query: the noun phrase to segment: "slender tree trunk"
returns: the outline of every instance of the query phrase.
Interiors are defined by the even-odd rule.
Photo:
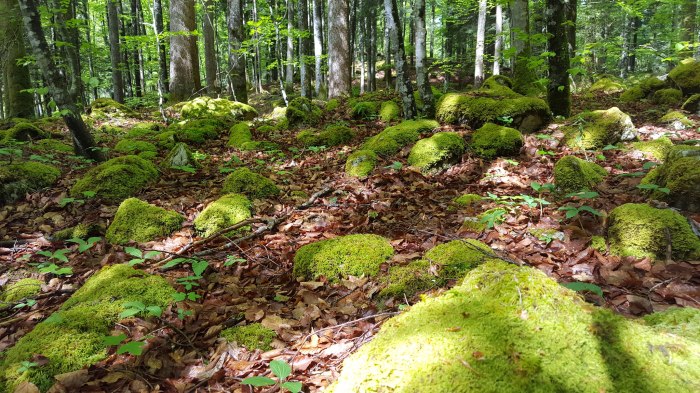
[[[68,79],[68,88],[70,92],[75,98],[77,103],[83,104],[83,92],[81,74],[79,31],[75,22],[76,17],[74,0],[63,1],[57,0],[53,0],[52,5],[56,22],[55,32],[56,36],[56,40],[64,43],[57,50],[62,53],[62,57],[69,72],[65,75]]]
[[[565,5],[566,19],[566,35],[569,52],[570,61],[576,57],[577,48],[576,37],[577,8],[578,0],[568,0]]]
[[[693,44],[695,43],[697,32],[697,0],[683,0],[681,7],[681,18],[680,41],[688,43],[688,47],[678,54],[682,57],[692,57],[693,53]]]
[[[349,32],[349,5],[347,0],[329,0],[328,7],[328,42],[329,72],[328,97],[332,98],[351,93],[351,62]]]
[[[197,93],[201,88],[197,41],[197,37],[194,33],[196,29],[194,5],[194,0],[170,0],[170,32],[173,34],[170,38],[170,98],[172,102],[178,102],[189,99],[192,95]]]
[[[510,6],[512,45],[514,49],[513,74],[516,89],[521,93],[526,93],[527,88],[535,79],[534,73],[528,65],[531,52],[529,15],[529,0],[513,0]]]
[[[287,0],[287,35],[286,58],[285,83],[290,90],[293,86],[294,78],[294,46],[293,31],[294,9],[294,5],[293,0]]]
[[[428,118],[434,117],[435,113],[432,90],[429,81],[429,77],[426,66],[426,37],[425,17],[426,9],[425,0],[415,0],[415,47],[416,81],[418,90],[423,103],[423,115]]]
[[[113,99],[118,102],[123,103],[124,101],[124,80],[122,70],[123,69],[121,53],[121,48],[119,35],[120,27],[118,7],[117,0],[107,0],[107,16],[111,64],[112,72],[112,79]]]
[[[245,76],[246,66],[246,60],[244,55],[241,51],[245,36],[243,26],[243,17],[242,0],[228,0],[229,18],[228,23],[230,51],[230,60],[229,58],[231,73],[229,76],[235,100],[245,103],[248,101],[246,80]]]
[[[629,72],[633,74],[636,70],[636,51],[638,44],[638,32],[641,25],[641,19],[635,16],[633,25],[634,31],[632,40],[632,44],[629,56]]]
[[[322,60],[323,52],[323,35],[321,22],[322,16],[322,0],[313,0],[313,33],[314,45],[315,67],[315,93],[317,97],[320,96],[322,86],[323,86]]]
[[[376,3],[374,0],[370,0],[370,6],[368,12],[368,26],[369,38],[367,47],[369,64],[369,75],[368,86],[370,91],[375,91],[377,87],[376,82],[376,73],[377,51],[377,20]]]
[[[214,2],[213,0],[206,0],[204,3],[204,13],[202,19],[202,24],[204,43],[205,71],[205,77],[207,88],[207,93],[214,94],[219,91],[218,84],[219,86],[218,79],[216,51],[215,32],[214,27],[215,23]]]
[[[141,97],[143,88],[142,79],[142,63],[139,52],[139,45],[138,43],[134,45],[131,56],[134,63],[134,82],[135,94],[137,97]],[[139,0],[131,0],[130,4],[131,24],[131,34],[135,37],[140,36],[140,28],[141,22],[139,19],[138,8]]]
[[[18,61],[26,56],[21,13],[16,0],[1,0],[0,5],[0,24],[2,28],[0,32],[0,40],[4,45],[6,51],[3,58],[3,86],[4,90],[3,100],[7,109],[3,114],[5,118],[19,117],[28,118],[34,117],[34,100],[31,93],[21,91],[32,88],[28,66],[18,64]]]
[[[571,105],[569,75],[570,61],[569,56],[570,50],[568,41],[567,26],[567,7],[570,0],[547,0],[546,17],[547,15],[548,50],[554,53],[554,56],[549,57],[549,73],[548,102],[553,114],[566,117],[570,116]]]
[[[475,56],[474,79],[474,87],[480,87],[484,79],[484,54],[485,32],[487,1],[485,0],[479,0],[478,18],[477,23],[476,49]]]
[[[620,71],[619,75],[623,79],[627,77],[630,67],[630,54],[632,49],[632,45],[634,30],[634,17],[630,15],[626,15],[625,22],[625,26],[623,34],[623,42],[622,49],[619,66]]]
[[[500,3],[497,3],[495,9],[496,13],[495,18],[495,32],[496,34],[494,46],[494,56],[493,71],[493,75],[500,75],[501,56],[501,52],[503,43],[502,28],[503,19],[502,14],[502,7]]]
[[[310,54],[310,44],[308,18],[308,4],[307,0],[298,0],[298,18],[299,28],[301,35],[299,39],[299,51],[300,73],[301,95],[303,97],[311,97],[311,79],[307,60]]]
[[[399,34],[399,27],[398,12],[396,0],[384,0],[386,18],[391,40],[395,47],[394,54],[397,72],[397,82],[399,94],[402,102],[403,113],[404,119],[413,119],[416,114],[415,100],[413,94],[413,89],[408,74],[408,65],[406,61],[404,49],[404,39],[402,34]]]
[[[159,81],[165,93],[169,92],[169,73],[167,61],[167,54],[166,50],[165,39],[161,36],[164,32],[163,13],[162,0],[153,0],[153,13],[155,28],[156,29],[155,33],[159,36],[158,41],[159,43],[158,48],[159,70]]]
[[[389,26],[387,22],[387,18],[385,16],[384,31],[384,53],[385,59],[384,70],[385,89],[392,89],[392,75],[391,52],[391,43]]]

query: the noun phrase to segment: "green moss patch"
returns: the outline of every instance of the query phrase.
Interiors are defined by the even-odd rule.
[[[154,144],[147,142],[127,139],[123,139],[118,142],[114,149],[117,152],[129,155],[137,155],[142,158],[146,159],[150,159],[154,158],[157,154],[157,148]]]
[[[610,212],[608,222],[608,239],[611,254],[623,256],[648,257],[661,260],[665,259],[668,248],[672,249],[672,258],[676,260],[686,260],[700,257],[700,239],[695,235],[687,221],[682,215],[671,209],[658,209],[645,204],[628,203],[617,207]]]
[[[653,140],[636,142],[632,144],[633,149],[641,152],[651,156],[656,159],[660,161],[664,160],[669,150],[673,147],[673,142],[667,137],[663,136]]]
[[[521,132],[515,129],[498,125],[493,123],[487,123],[472,134],[472,138],[470,146],[474,151],[478,155],[485,158],[490,159],[500,156],[506,156],[517,155],[523,145],[523,138]]]
[[[573,124],[565,127],[564,128],[564,142],[571,147],[586,149],[599,149],[609,145],[624,141],[632,140],[636,138],[636,129],[629,116],[616,107],[606,110],[600,110],[589,112],[585,112],[579,115],[574,119],[569,121]]]
[[[362,145],[361,150],[370,150],[381,156],[391,156],[396,154],[404,147],[418,141],[421,133],[429,132],[440,126],[438,122],[431,120],[406,120],[394,126],[388,127],[378,134],[370,138]]]
[[[314,125],[318,123],[322,115],[322,110],[310,100],[304,97],[298,97],[290,101],[286,111],[286,116],[289,126],[292,127],[299,125]]]
[[[228,122],[238,120],[252,120],[258,115],[257,111],[252,107],[246,104],[222,98],[214,98],[203,96],[184,103],[181,106],[180,113],[183,119],[214,119],[223,122]]]
[[[682,308],[678,307],[671,307],[666,310],[647,315],[642,319],[647,325],[652,327],[656,330],[665,333],[669,333],[684,337],[700,343],[700,309],[689,307]]]
[[[664,105],[668,105],[673,106],[682,104],[683,93],[677,89],[668,89],[662,89],[657,91],[653,93],[652,97],[652,101],[657,104]]]
[[[224,182],[222,190],[223,193],[241,193],[246,195],[251,198],[257,198],[261,199],[278,196],[280,191],[273,181],[261,175],[251,171],[250,169],[243,167],[236,170],[228,176]]]
[[[682,110],[690,112],[696,114],[696,115],[700,113],[700,94],[694,94],[688,98],[684,103],[682,106]]]
[[[166,131],[172,132],[175,140],[179,142],[183,142],[196,145],[202,144],[208,140],[212,140],[217,138],[219,134],[219,130],[223,130],[223,123],[214,119],[198,119],[194,120],[187,120],[171,124]]]
[[[14,125],[2,132],[0,140],[1,143],[6,144],[12,140],[17,141],[34,141],[49,138],[50,134],[41,129],[27,120],[23,119],[13,119]]]
[[[662,89],[666,86],[666,82],[663,81],[656,77],[648,77],[644,79],[639,82],[638,87],[647,95],[656,91]]]
[[[345,172],[348,176],[358,177],[362,178],[368,176],[374,169],[377,164],[378,160],[377,154],[370,150],[359,150],[349,155],[346,161]]]
[[[411,150],[408,159],[409,164],[424,171],[428,171],[440,169],[458,162],[462,155],[466,149],[466,144],[462,136],[457,133],[451,132],[439,132],[428,138],[423,139],[417,142]]]
[[[74,197],[82,197],[83,191],[91,191],[95,192],[97,197],[103,198],[107,200],[117,202],[137,193],[147,185],[158,179],[159,175],[156,166],[151,162],[140,157],[131,155],[119,157],[109,160],[91,169],[71,188],[70,193]]]
[[[669,72],[669,77],[682,91],[685,96],[700,93],[700,63],[694,60],[685,60]]]
[[[244,122],[241,122],[234,125],[230,128],[228,145],[236,148],[241,149],[248,143],[253,142],[253,138],[252,133],[248,124]]]
[[[679,337],[663,334],[583,302],[577,294],[561,286],[538,270],[528,267],[520,267],[500,261],[489,261],[469,272],[463,283],[441,296],[429,299],[412,306],[410,310],[384,323],[379,333],[345,361],[339,378],[328,390],[333,393],[375,392],[452,393],[457,386],[459,392],[538,392],[573,391],[586,393],[615,392],[655,392],[660,391],[695,392],[700,374],[699,344]]]
[[[275,339],[276,335],[275,331],[267,328],[259,323],[253,323],[248,325],[229,328],[222,331],[220,335],[223,338],[228,342],[235,343],[252,351],[258,349],[262,351],[267,351],[272,349],[271,343]]]
[[[608,78],[601,78],[591,85],[587,92],[594,93],[613,94],[622,92],[625,88],[624,85],[612,79]]]
[[[568,193],[577,192],[585,190],[591,190],[607,176],[607,171],[599,165],[584,160],[574,156],[566,156],[558,160],[554,167],[554,179],[557,190],[562,193]]]
[[[130,109],[124,105],[110,98],[98,98],[91,103],[88,112],[90,116],[95,119],[105,120],[115,118],[135,117],[135,113]]]
[[[70,297],[56,313],[36,326],[32,331],[20,339],[17,344],[5,352],[0,367],[0,390],[10,392],[23,381],[30,381],[44,391],[54,384],[54,376],[60,374],[78,370],[104,359],[107,355],[103,337],[109,335],[112,328],[119,319],[119,313],[125,309],[124,303],[137,301],[149,306],[157,306],[165,309],[169,304],[175,292],[165,280],[158,276],[150,275],[123,264],[104,268],[85,282],[83,286]],[[22,362],[31,360],[35,354],[40,354],[48,359],[48,364],[31,368],[23,372],[19,370]]]
[[[483,199],[480,195],[474,194],[464,194],[457,197],[453,200],[453,203],[457,205],[466,207],[474,205],[480,203]]]
[[[29,192],[33,192],[52,185],[57,181],[61,174],[59,169],[51,165],[30,161],[18,163],[0,165],[0,203],[9,203],[19,199]]]
[[[27,298],[35,296],[41,292],[41,287],[44,283],[43,281],[31,278],[24,278],[5,286],[0,294],[0,301],[11,303]]]
[[[353,118],[360,119],[368,120],[376,118],[378,114],[378,103],[369,101],[361,101],[359,102],[355,102],[350,109],[350,114]]]
[[[37,150],[43,151],[51,153],[68,153],[72,154],[74,150],[72,146],[61,141],[56,139],[43,139],[35,142],[33,145]]]
[[[354,234],[315,242],[301,247],[297,252],[294,258],[294,275],[303,277],[307,279],[316,279],[322,276],[326,277],[329,281],[335,281],[341,277],[366,275],[373,276],[379,273],[380,265],[388,260],[393,255],[394,250],[388,240],[380,236],[371,234]]]
[[[228,194],[211,203],[194,219],[194,227],[205,237],[252,217],[251,210],[252,204],[246,196],[239,194]]]
[[[634,86],[624,91],[620,96],[619,100],[623,103],[633,103],[645,98],[646,94],[640,87]]]
[[[426,252],[424,258],[434,264],[437,264],[440,268],[440,277],[447,279],[457,279],[463,277],[464,273],[491,259],[497,257],[489,246],[477,240],[469,239],[465,240],[455,240],[438,245]]]
[[[354,133],[349,127],[338,124],[328,125],[322,132],[316,132],[312,130],[305,130],[296,135],[296,139],[303,145],[307,147],[314,146],[323,146],[330,147],[345,144],[351,141],[354,137]]]
[[[384,286],[378,295],[378,300],[382,300],[394,297],[403,299],[404,296],[411,298],[414,295],[420,292],[443,285],[444,281],[431,273],[431,263],[426,260],[417,260],[403,266],[392,266],[386,275],[382,276],[378,281]]]
[[[668,188],[670,192],[668,194],[664,194],[657,191],[652,194],[653,198],[667,201],[675,207],[693,212],[700,212],[700,147],[695,146],[678,145],[669,148],[663,165],[652,170],[643,180],[644,184],[652,183],[662,187]]]
[[[132,241],[139,242],[147,242],[163,236],[167,235],[180,228],[184,218],[180,214],[147,203],[136,198],[130,198],[125,200],[121,203],[111,224],[108,228],[105,237],[109,242],[117,244],[123,244]]]
[[[390,122],[399,119],[401,114],[401,109],[398,104],[394,101],[386,101],[381,103],[381,105],[379,113],[379,117],[382,121],[386,122]]]
[[[668,124],[672,128],[676,130],[680,130],[692,127],[695,123],[682,113],[678,111],[671,111],[662,117],[661,117],[659,121]]]

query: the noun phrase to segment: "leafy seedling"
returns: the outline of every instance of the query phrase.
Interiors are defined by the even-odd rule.
[[[272,360],[270,363],[270,369],[272,373],[278,379],[276,380],[268,377],[260,376],[254,376],[243,379],[241,383],[245,385],[249,385],[255,387],[278,386],[281,388],[293,393],[300,393],[302,388],[302,383],[297,381],[287,381],[288,377],[291,375],[292,369],[290,365],[286,362],[281,360]]]
[[[72,268],[68,267],[64,267],[62,268],[58,266],[55,264],[50,264],[39,269],[40,274],[41,273],[48,274],[53,274],[57,276],[69,275],[73,274]]]
[[[26,299],[26,300],[17,304],[12,308],[15,309],[20,309],[26,307],[31,307],[35,305],[37,303],[36,300],[32,299]]]
[[[161,252],[153,250],[145,253],[138,249],[133,247],[124,247],[124,251],[128,254],[136,258],[131,260],[128,263],[129,266],[134,266],[143,263],[147,260],[157,257]]]
[[[147,306],[143,303],[138,301],[131,302],[124,303],[125,310],[120,313],[119,316],[121,319],[126,318],[140,314],[144,314],[147,316],[161,317],[163,311],[161,307],[156,305]]]
[[[65,241],[78,244],[78,253],[82,253],[92,248],[95,244],[101,240],[101,237],[91,237],[86,240],[88,241],[78,238],[72,238]]]
[[[227,256],[225,261],[224,263],[224,267],[227,267],[246,262],[246,259],[238,257],[232,255],[228,255],[230,256]]]
[[[16,370],[20,373],[23,373],[30,370],[31,369],[37,367],[39,364],[36,362],[27,361],[23,361],[20,363],[20,367]]]
[[[598,295],[602,298],[604,298],[604,294],[601,288],[594,284],[582,282],[572,282],[568,283],[562,283],[561,285],[577,292],[581,292],[586,291],[594,293]]]
[[[401,162],[395,161],[390,165],[384,167],[387,169],[398,170],[402,169],[403,165]]]
[[[670,193],[670,189],[663,187],[661,187],[655,184],[640,184],[635,187],[642,190],[655,191],[661,192],[665,194],[669,194]]]
[[[69,261],[66,255],[65,254],[71,251],[68,249],[60,249],[53,252],[44,250],[38,252],[35,254],[40,255],[49,258],[49,260],[54,260],[62,262],[67,262]]]

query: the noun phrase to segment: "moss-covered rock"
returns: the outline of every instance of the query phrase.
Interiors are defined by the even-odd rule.
[[[651,196],[657,199],[664,200],[675,207],[693,212],[700,212],[700,147],[694,146],[679,145],[671,147],[668,151],[664,164],[655,171],[648,174],[644,181],[653,183],[661,187],[667,188],[670,192],[667,194],[656,192]]]
[[[82,222],[77,225],[59,230],[54,232],[52,236],[53,240],[66,240],[75,238],[82,239],[86,239],[92,236],[96,236],[101,235],[105,233],[104,227],[96,223],[86,223]]]
[[[586,149],[599,149],[611,144],[615,144],[621,141],[626,141],[636,139],[636,129],[629,116],[616,107],[606,110],[600,110],[589,112],[584,112],[571,121],[572,125],[564,127],[564,131],[565,135],[564,139],[565,143],[571,147],[576,147]]]
[[[322,115],[322,110],[310,100],[304,97],[298,97],[290,101],[286,111],[286,116],[289,126],[292,127],[299,125],[314,125],[318,123]]]
[[[439,132],[430,137],[418,141],[411,150],[408,159],[409,165],[416,167],[424,171],[428,171],[440,169],[458,162],[466,149],[466,144],[460,134],[453,132]]]
[[[603,253],[607,252],[607,246],[605,238],[601,236],[592,236],[591,238],[591,242],[590,247],[597,251],[601,253]]]
[[[680,307],[672,307],[662,311],[647,315],[643,317],[643,321],[654,329],[663,333],[668,333],[673,334],[699,342],[700,342],[700,309],[689,307],[682,308]]]
[[[194,227],[205,237],[252,217],[251,210],[252,204],[248,198],[240,194],[228,194],[211,203],[194,219]]]
[[[700,93],[700,63],[692,59],[688,59],[683,61],[677,66],[669,72],[669,77],[682,91],[684,95],[688,96],[694,94]]]
[[[340,102],[338,99],[334,98],[327,101],[325,109],[327,112],[331,112],[335,110],[340,106]]]
[[[246,348],[251,351],[258,349],[262,351],[267,351],[272,349],[271,343],[275,339],[276,335],[275,331],[267,328],[259,323],[254,323],[246,325],[233,327],[226,329],[221,332],[220,336],[227,341]]]
[[[384,122],[390,122],[399,119],[401,114],[401,109],[395,101],[391,100],[387,101],[381,103],[379,114],[379,118]]]
[[[45,391],[55,383],[54,375],[75,371],[103,360],[108,355],[103,340],[108,335],[128,302],[139,302],[149,306],[155,306],[165,309],[170,303],[175,292],[164,278],[136,270],[124,263],[104,268],[92,277],[62,305],[60,309],[19,340],[15,345],[6,351],[0,365],[0,391],[11,392],[23,381],[29,381],[38,386],[41,391]],[[49,360],[46,364],[20,371],[23,362],[30,360],[38,353]]]
[[[687,221],[682,215],[671,209],[658,209],[645,204],[637,204],[629,203],[617,207],[610,212],[608,223],[608,238],[611,253],[622,256],[647,257],[658,259],[665,259],[668,248],[672,249],[672,258],[676,260],[686,260],[700,257],[700,239],[695,235]]]
[[[443,285],[445,281],[431,273],[431,263],[426,260],[417,260],[409,263],[403,266],[392,266],[387,273],[380,278],[379,281],[383,287],[378,296],[379,301],[390,298],[398,298],[403,299],[405,296],[409,298],[420,292]]]
[[[157,147],[153,144],[149,142],[127,139],[123,139],[117,143],[114,149],[117,152],[129,155],[137,155],[142,158],[147,159],[151,159],[156,157],[157,153]]]
[[[670,111],[665,115],[661,117],[659,121],[668,125],[675,130],[681,130],[693,127],[694,123],[684,114],[678,111]]]
[[[51,165],[41,163],[32,161],[17,163],[0,165],[0,204],[13,202],[23,197],[26,193],[35,191],[53,185],[58,179],[61,173],[59,169]]]
[[[638,86],[635,86],[625,90],[620,96],[619,100],[623,103],[629,103],[636,102],[645,98],[646,94],[643,89]]]
[[[202,144],[208,140],[216,139],[219,135],[219,131],[223,129],[223,124],[221,121],[213,119],[198,119],[194,120],[187,120],[171,124],[166,131],[172,132],[176,142],[183,142],[196,145]]]
[[[34,142],[33,146],[38,150],[50,153],[73,153],[74,150],[72,146],[61,141],[56,139],[42,139]]]
[[[643,91],[646,96],[658,90],[662,89],[666,86],[666,82],[663,81],[656,77],[652,76],[653,77],[648,77],[644,79],[639,82],[638,87]]]
[[[222,190],[223,193],[241,193],[251,198],[257,198],[261,199],[278,196],[280,191],[273,181],[244,167],[242,167],[229,174],[224,182]]]
[[[571,193],[586,190],[591,190],[607,176],[607,171],[603,168],[595,163],[589,162],[574,156],[566,156],[558,160],[554,167],[554,175],[555,185],[558,191],[562,193]]]
[[[700,94],[693,94],[686,100],[682,106],[683,111],[687,111],[696,115],[700,114]]]
[[[472,206],[478,204],[483,200],[482,196],[475,194],[463,194],[453,199],[453,203],[459,206],[467,207]]]
[[[353,118],[360,119],[368,120],[376,118],[378,114],[378,103],[369,101],[360,101],[354,103],[350,109],[350,114]]]
[[[450,280],[462,278],[466,272],[489,260],[496,258],[496,255],[489,246],[477,240],[471,239],[455,240],[438,245],[426,252],[424,259],[438,266],[439,277],[446,280]]]
[[[87,111],[90,116],[95,119],[106,120],[106,119],[130,117],[136,115],[133,111],[124,105],[110,98],[98,98],[91,103]]]
[[[151,140],[155,139],[155,135],[159,133],[162,128],[160,124],[152,122],[139,122],[126,132],[125,138],[130,139],[138,139]]]
[[[388,240],[380,236],[369,234],[354,234],[315,242],[301,247],[297,252],[294,258],[294,275],[303,277],[307,279],[316,279],[322,276],[326,277],[329,281],[334,281],[342,277],[367,275],[365,276],[373,276],[379,273],[380,265],[388,260],[393,255],[394,250]]]
[[[96,193],[96,196],[107,200],[117,202],[129,197],[137,193],[147,185],[158,179],[159,175],[157,168],[153,163],[140,157],[131,155],[119,157],[109,160],[91,169],[71,188],[70,193],[72,197],[82,197],[82,193],[86,191],[92,191]]]
[[[673,142],[666,136],[661,137],[653,140],[636,142],[631,145],[633,149],[641,152],[654,158],[659,161],[662,161],[673,146]]]
[[[613,94],[623,92],[626,86],[610,78],[601,78],[591,85],[588,90],[589,93],[594,93]]]
[[[680,90],[676,89],[669,88],[658,90],[652,94],[652,101],[657,104],[662,105],[666,105],[673,106],[680,105],[683,101],[683,94]]]
[[[439,127],[439,123],[433,120],[406,120],[394,126],[388,127],[378,134],[370,138],[362,145],[361,150],[369,150],[374,151],[377,155],[386,157],[391,156],[397,153],[404,147],[418,141],[421,133],[429,132]]]
[[[44,283],[43,281],[32,278],[24,278],[5,286],[0,293],[0,301],[10,303],[16,302],[26,298],[29,298],[35,296],[41,292],[41,287]]]
[[[473,133],[470,146],[477,155],[489,159],[501,156],[506,156],[517,155],[523,145],[523,138],[521,132],[515,129],[491,123],[487,123]]]
[[[3,131],[0,135],[0,143],[7,144],[12,140],[25,142],[39,140],[49,138],[50,134],[25,119],[14,119],[11,121],[15,124],[13,126]]]
[[[123,244],[132,241],[141,243],[151,241],[167,235],[180,228],[185,218],[176,212],[167,210],[148,203],[135,198],[130,198],[125,200],[121,203],[111,224],[108,228],[105,237],[110,242],[116,244]]]
[[[468,273],[463,283],[441,296],[428,299],[412,306],[410,310],[384,323],[379,333],[345,361],[339,378],[328,390],[333,393],[370,392],[420,393],[424,392],[439,393],[458,392],[581,392],[585,393],[616,392],[694,392],[700,373],[699,344],[679,337],[660,333],[633,321],[614,315],[611,311],[586,304],[576,293],[561,286],[536,269],[518,266],[500,261],[489,261]]]
[[[312,130],[305,130],[298,133],[296,139],[303,145],[307,147],[312,146],[323,146],[330,147],[345,144],[351,141],[354,137],[353,131],[347,126],[340,124],[334,124],[327,126],[322,132],[316,132]]]
[[[378,160],[377,154],[370,150],[359,150],[349,155],[346,161],[345,169],[345,173],[349,176],[364,178],[372,172],[377,164]]]
[[[258,115],[257,111],[252,107],[243,103],[222,98],[214,98],[202,96],[182,104],[180,113],[183,119],[214,119],[222,122],[226,122],[240,120],[252,120]]]
[[[242,149],[248,143],[253,142],[253,138],[252,133],[248,124],[244,122],[239,122],[231,127],[229,133],[229,138],[228,145],[235,148]]]

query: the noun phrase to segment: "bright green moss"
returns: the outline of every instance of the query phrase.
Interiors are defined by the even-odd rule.
[[[213,98],[204,96],[196,98],[181,105],[181,115],[183,119],[215,119],[221,122],[227,122],[237,120],[252,120],[258,115],[257,111],[252,107],[246,104],[222,98]]]
[[[700,93],[700,63],[694,60],[688,61],[684,61],[669,72],[669,77],[682,91],[684,95],[690,95]]]
[[[0,301],[5,302],[12,303],[27,298],[32,297],[40,293],[41,287],[44,283],[43,281],[31,278],[24,278],[5,286],[0,294]]]
[[[61,173],[59,169],[51,165],[30,161],[18,163],[0,165],[0,204],[12,202],[23,197],[26,193],[35,191],[53,185],[58,179]]]
[[[276,335],[275,331],[267,328],[259,323],[254,323],[243,326],[239,326],[226,329],[221,332],[220,336],[227,341],[244,347],[251,351],[258,349],[262,351],[267,351],[272,349],[271,343],[275,339]]]
[[[694,94],[688,98],[684,103],[682,106],[683,111],[687,111],[696,114],[700,113],[700,94]]]
[[[651,156],[656,159],[660,161],[664,159],[669,151],[673,146],[673,142],[666,136],[661,137],[653,140],[636,142],[631,145],[636,150],[640,151]]]
[[[147,142],[128,139],[124,139],[119,141],[115,147],[114,150],[121,153],[131,155],[137,155],[142,158],[146,159],[150,159],[154,158],[157,154],[157,148],[154,144]]]
[[[246,195],[251,198],[258,199],[263,199],[279,195],[280,191],[273,181],[244,167],[235,170],[235,171],[228,176],[224,182],[222,190],[223,193],[241,193]]]
[[[354,234],[315,242],[301,247],[295,255],[293,272],[296,277],[302,276],[307,279],[316,279],[322,276],[326,277],[329,281],[335,281],[341,277],[366,275],[373,276],[379,273],[380,265],[385,262],[393,255],[394,251],[388,240],[380,236],[369,234]]]
[[[312,101],[304,97],[298,97],[290,101],[286,111],[286,116],[289,126],[292,127],[299,125],[315,125],[319,122],[322,115],[322,111],[319,107],[312,103]]]
[[[228,194],[211,203],[194,219],[194,227],[205,237],[252,217],[251,210],[252,204],[248,198],[240,194]]]
[[[136,124],[126,133],[125,137],[128,139],[151,139],[160,131],[161,127],[158,123],[148,122],[141,122]]]
[[[633,103],[645,98],[646,94],[640,87],[635,86],[625,90],[620,96],[619,100],[623,103]]]
[[[427,251],[424,258],[432,263],[438,265],[439,277],[446,280],[458,279],[463,277],[466,272],[478,266],[483,263],[497,257],[489,246],[479,241],[471,239],[455,240],[446,243],[440,244]]]
[[[605,253],[607,250],[607,246],[605,238],[601,236],[592,236],[590,246],[595,250],[596,250],[601,253]]]
[[[398,104],[394,101],[386,101],[382,102],[379,113],[379,117],[382,121],[386,122],[390,122],[399,119],[401,114],[401,109]]]
[[[431,120],[406,120],[392,127],[388,127],[378,134],[370,138],[362,145],[361,150],[370,150],[381,156],[391,156],[397,153],[404,147],[418,141],[421,133],[429,132],[440,126],[438,122]]]
[[[55,383],[54,375],[75,371],[104,359],[107,353],[102,338],[110,334],[110,330],[119,319],[118,314],[124,310],[124,303],[138,301],[146,305],[160,306],[163,310],[169,305],[175,292],[162,277],[150,275],[124,264],[120,264],[104,268],[85,282],[85,284],[68,299],[61,308],[48,319],[38,324],[34,329],[19,340],[16,345],[6,351],[0,365],[0,391],[10,392],[23,381],[30,381],[38,386],[43,392]],[[35,367],[23,372],[18,371],[22,362],[30,360],[36,353],[48,358],[48,364]]]
[[[345,173],[349,176],[364,178],[372,172],[377,164],[378,156],[372,150],[359,150],[349,155],[346,161],[345,169]]]
[[[439,132],[428,138],[423,139],[417,142],[411,150],[408,159],[409,165],[416,167],[424,171],[436,170],[455,163],[459,160],[466,149],[466,145],[462,136],[457,133],[451,132]]]
[[[141,243],[151,241],[157,238],[165,236],[180,228],[184,218],[180,214],[147,203],[136,198],[130,198],[125,200],[121,203],[111,224],[108,228],[105,236],[108,241],[115,244],[123,244],[132,241]]]
[[[253,141],[247,142],[242,144],[240,150],[245,151],[268,151],[279,150],[279,145],[273,142],[267,141]]]
[[[642,320],[649,326],[658,331],[665,333],[669,333],[700,342],[700,309],[689,307],[672,307],[662,311],[644,316]]]
[[[386,275],[380,277],[379,282],[384,286],[378,295],[379,301],[393,297],[403,299],[404,295],[409,298],[418,293],[444,284],[444,280],[436,276],[431,273],[431,263],[426,260],[417,260],[410,263],[404,266],[392,266]]]
[[[28,121],[24,119],[14,119],[18,121],[10,128],[3,132],[4,136],[2,142],[7,144],[10,140],[21,141],[31,141],[49,138],[49,134]]]
[[[103,198],[107,200],[117,202],[122,200],[137,193],[147,185],[158,179],[159,175],[156,167],[153,163],[138,156],[122,156],[107,161],[91,169],[71,188],[70,193],[72,197],[82,197],[83,191],[91,191],[95,192],[97,197]]]
[[[653,192],[652,197],[656,199],[665,200],[675,207],[693,212],[700,212],[700,164],[700,147],[694,146],[679,145],[669,148],[664,164],[648,174],[643,180],[645,183],[652,183],[670,190],[669,194],[665,194],[658,192]],[[654,178],[650,177],[654,171]]]
[[[673,105],[673,106],[681,104],[683,96],[683,94],[680,90],[668,88],[659,90],[653,93],[652,97],[652,101],[657,104],[664,105]]]
[[[636,136],[636,129],[629,116],[616,107],[605,110],[600,110],[589,112],[584,112],[571,121],[572,125],[564,127],[565,136],[563,141],[570,147],[586,149],[599,149],[610,144],[615,144],[622,140],[633,140]]]
[[[652,93],[665,87],[665,82],[656,77],[649,77],[644,79],[639,82],[638,87],[643,91],[645,95]]]
[[[91,234],[96,234],[104,230],[98,225],[94,224],[80,223],[80,224],[54,232],[53,236],[52,236],[54,240],[65,240],[75,238],[83,239],[87,239]]]
[[[671,111],[665,115],[659,121],[670,125],[673,129],[680,130],[692,127],[695,123],[682,113],[678,111]]]
[[[556,187],[558,191],[564,194],[594,189],[607,175],[607,171],[603,168],[595,163],[589,162],[574,156],[564,156],[554,165],[554,178]]]
[[[700,257],[700,240],[693,232],[685,217],[671,209],[657,209],[645,204],[638,204],[628,203],[613,209],[610,213],[608,223],[608,238],[611,253],[620,256],[648,257],[656,259],[665,259],[668,247],[672,248],[672,257],[676,260],[685,260]]]
[[[197,119],[195,120],[187,120],[172,124],[168,127],[168,131],[174,132],[175,141],[191,144],[202,144],[208,140],[217,139],[219,132],[223,127],[220,121],[213,119]]]
[[[331,112],[337,109],[340,105],[340,104],[339,100],[334,98],[335,99],[330,99],[326,104],[325,110],[328,112]]]
[[[167,149],[171,149],[178,143],[176,139],[176,131],[165,131],[154,135],[155,142],[159,147]]]
[[[350,110],[350,115],[354,118],[359,119],[363,119],[367,120],[376,118],[378,113],[378,103],[369,101],[361,101],[353,104]]]
[[[241,122],[234,125],[230,128],[228,145],[237,148],[241,149],[245,144],[253,141],[252,133],[248,124],[244,122]]]
[[[98,98],[91,103],[88,112],[93,119],[97,119],[104,120],[114,118],[122,118],[136,115],[133,111],[124,105],[110,98]]]
[[[626,88],[622,84],[612,79],[608,78],[602,78],[591,85],[587,92],[594,93],[613,94],[622,92]]]
[[[523,138],[521,132],[515,129],[498,125],[493,123],[487,123],[472,134],[471,147],[477,155],[485,158],[490,159],[500,156],[506,156],[517,155],[523,145]]]
[[[475,194],[463,194],[453,200],[453,203],[457,204],[457,205],[466,207],[478,204],[484,199],[479,195]]]
[[[649,328],[583,302],[577,294],[561,286],[536,269],[518,266],[500,261],[489,261],[468,273],[463,283],[439,297],[430,298],[412,306],[410,310],[385,322],[378,334],[345,361],[339,378],[327,391],[334,393],[376,392],[412,393],[493,392],[505,393],[538,392],[678,392],[689,393],[697,390],[696,382],[700,377],[700,344],[678,337],[659,333]]]
[[[256,132],[260,134],[269,134],[273,133],[277,131],[277,129],[275,126],[269,125],[263,125],[256,128]]]
[[[54,153],[73,153],[74,150],[73,147],[59,140],[55,139],[42,139],[34,142],[34,146],[37,150]]]
[[[333,124],[328,126],[322,131],[317,133],[311,130],[306,130],[302,131],[297,135],[296,139],[306,147],[313,146],[323,146],[330,147],[345,144],[352,140],[354,138],[354,134],[350,128],[346,126],[338,124]]]

